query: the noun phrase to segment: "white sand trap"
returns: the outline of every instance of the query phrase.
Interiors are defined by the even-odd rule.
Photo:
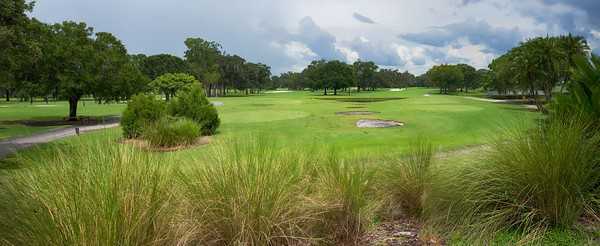
[[[32,107],[55,107],[58,105],[35,105]]]
[[[426,97],[432,96],[429,94],[424,94],[425,98]]]
[[[399,92],[404,91],[407,89],[405,88],[393,88],[389,90],[392,92]]]
[[[264,92],[268,94],[281,93],[288,93],[293,91],[285,90],[277,90],[275,91],[270,91]]]
[[[210,103],[212,104],[212,105],[216,107],[218,106],[222,106],[225,104],[223,102],[215,101]]]
[[[360,128],[382,128],[395,127],[404,126],[404,123],[402,122],[391,120],[368,119],[362,119],[358,121],[357,120],[356,126]]]

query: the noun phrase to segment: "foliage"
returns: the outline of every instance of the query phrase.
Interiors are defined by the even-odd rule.
[[[443,65],[436,65],[426,72],[427,79],[432,82],[433,85],[440,88],[440,93],[444,93],[446,94],[449,92],[456,91],[457,88],[461,87],[464,80],[464,75],[461,68],[459,66],[455,65],[441,64]]]
[[[377,178],[380,188],[381,195],[385,198],[388,209],[387,214],[391,214],[392,216],[401,214],[416,217],[420,217],[423,211],[426,191],[430,181],[434,150],[431,144],[420,138],[419,140],[410,144],[410,148],[407,155],[400,159],[394,160],[387,160],[380,166]]]
[[[600,127],[600,58],[596,56],[592,56],[589,60],[586,57],[581,56],[573,58],[573,62],[577,65],[573,70],[573,76],[567,87],[569,93],[556,98],[552,105],[554,113],[550,116],[557,117],[561,117],[565,115],[574,115],[582,117]]]
[[[352,66],[356,80],[357,91],[360,92],[360,88],[376,88],[375,84],[376,80],[375,78],[375,74],[378,68],[378,67],[373,61],[365,62],[359,60],[359,61],[354,62]]]
[[[171,168],[161,159],[130,147],[117,145],[109,141],[80,142],[76,149],[53,149],[37,159],[20,159],[20,162],[29,167],[11,172],[8,177],[3,173],[3,187],[0,193],[0,236],[2,244],[15,245],[136,245],[175,244],[179,239],[171,236],[171,224],[176,211],[172,206],[174,202]]]
[[[195,84],[201,84],[194,76],[188,74],[178,73],[174,74],[168,73],[160,76],[151,82],[151,86],[156,90],[159,91],[165,95],[167,101],[174,97],[178,91]]]
[[[182,146],[194,144],[201,134],[201,128],[197,123],[189,119],[183,118],[177,118],[173,119],[168,117],[164,117],[158,121],[147,124],[143,131],[143,139],[147,140],[152,147],[169,147]]]
[[[559,85],[564,81],[570,81],[571,73],[571,68],[575,66],[572,56],[580,56],[585,55],[589,48],[585,39],[581,37],[575,37],[570,35],[565,36],[549,37],[540,37],[528,40],[493,61],[489,66],[493,74],[492,78],[487,86],[489,88],[495,88],[501,93],[505,93],[508,91],[517,91],[534,99],[539,109],[544,110],[543,102],[538,100],[539,90],[543,91],[545,102],[550,102],[552,98],[554,88]]]
[[[154,80],[162,75],[167,74],[185,73],[189,71],[189,67],[187,63],[182,59],[176,56],[171,55],[167,54],[158,54],[160,55],[155,55],[141,58],[139,66],[142,71],[149,79]]]
[[[203,135],[212,135],[216,133],[216,131],[220,124],[220,120],[217,112],[213,105],[208,101],[200,85],[196,85],[187,90],[180,92],[176,98],[170,103],[168,108],[171,115],[178,117],[186,117],[196,122],[201,127]]]
[[[201,159],[196,159],[192,165],[179,175],[190,207],[189,217],[199,230],[191,241],[206,242],[222,245],[286,245],[315,240],[312,227],[319,222],[319,207],[311,207],[310,201],[306,196],[310,190],[310,186],[307,169],[310,165],[309,159],[295,151],[278,150],[264,140],[256,140],[245,142],[236,141],[231,144],[220,144]]]
[[[373,221],[375,213],[379,205],[377,200],[374,199],[373,182],[374,184],[374,169],[357,161],[340,159],[335,153],[323,157],[326,161],[317,166],[318,188],[317,194],[320,200],[324,202],[327,208],[326,212],[322,215],[325,219],[324,223],[326,233],[333,240],[337,242],[350,242],[354,241],[368,229]]]
[[[155,95],[145,95],[141,94],[133,97],[129,102],[122,116],[121,123],[123,130],[123,135],[127,138],[135,138],[141,136],[145,126],[162,118],[166,115],[166,106],[163,101],[156,99]]]
[[[324,89],[324,95],[327,95],[327,89],[334,89],[334,95],[337,95],[337,90],[340,89],[349,87],[354,84],[355,79],[353,70],[351,66],[340,61],[335,60],[331,61],[320,60],[314,61],[302,72],[311,82],[313,89]]]
[[[503,231],[516,231],[522,234],[522,239],[526,241],[537,240],[549,228],[571,228],[584,213],[596,217],[598,209],[598,188],[600,184],[600,175],[597,171],[600,166],[600,148],[600,135],[596,132],[588,133],[588,124],[578,119],[551,120],[547,125],[526,133],[522,131],[509,131],[509,139],[500,139],[491,146],[488,156],[477,163],[471,163],[461,168],[436,187],[430,196],[434,198],[430,207],[431,219],[440,223],[458,226],[459,231],[475,240],[488,240]]]

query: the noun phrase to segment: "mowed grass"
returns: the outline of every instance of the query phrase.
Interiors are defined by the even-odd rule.
[[[31,104],[28,102],[10,102],[0,101],[0,140],[9,138],[20,137],[42,132],[63,127],[63,126],[31,127],[20,124],[14,121],[31,120],[55,120],[62,119],[68,116],[69,108],[67,101],[50,102],[47,104],[43,102],[35,102]],[[102,116],[121,115],[127,104],[100,104],[90,101],[85,102],[81,101],[78,106],[78,114],[81,116]]]
[[[442,149],[454,149],[469,145],[476,145],[486,143],[494,136],[502,133],[502,127],[517,122],[525,122],[533,125],[538,114],[522,110],[519,106],[496,104],[468,99],[458,96],[437,95],[433,89],[411,88],[405,91],[399,92],[384,91],[355,93],[337,96],[337,98],[404,98],[404,99],[373,102],[345,102],[337,100],[320,100],[336,98],[332,96],[322,96],[318,93],[300,92],[265,94],[259,96],[239,97],[210,98],[225,104],[217,107],[222,124],[215,139],[243,138],[246,134],[267,135],[282,146],[290,143],[331,147],[342,153],[359,152],[374,154],[406,151],[411,140],[420,137],[426,137],[436,146]],[[0,121],[60,117],[67,114],[68,104],[60,102],[48,107],[38,107],[27,104],[2,104]],[[80,105],[80,115],[92,116],[111,115],[120,115],[125,108],[125,104],[96,104],[92,102],[86,102],[85,106]],[[405,123],[404,127],[381,129],[356,128],[355,124],[358,119],[378,119],[397,120]],[[380,113],[372,115],[335,115],[344,111],[375,111]],[[5,129],[0,136],[11,136]]]

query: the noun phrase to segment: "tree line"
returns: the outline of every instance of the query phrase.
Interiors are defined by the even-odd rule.
[[[357,61],[352,64],[348,64],[338,60],[314,60],[307,67],[300,72],[287,72],[280,75],[272,77],[272,88],[287,88],[293,90],[302,90],[306,89],[317,90],[322,90],[324,95],[328,95],[331,91],[336,96],[339,90],[347,91],[352,87],[357,92],[369,90],[373,91],[378,88],[401,88],[418,85],[419,83],[414,75],[408,72],[399,72],[398,70],[379,68],[373,61]]]
[[[482,87],[487,79],[490,75],[490,71],[486,69],[477,69],[467,64],[442,64],[440,65],[435,65],[424,74],[420,78],[426,86],[433,87],[437,87],[440,89],[440,93],[447,94],[450,92],[454,92],[458,91],[465,92]]]
[[[44,23],[27,15],[34,8],[34,3],[23,0],[1,1],[0,20],[0,88],[8,102],[15,97],[31,101],[38,96],[48,101],[50,97],[56,100],[67,100],[69,104],[69,118],[76,119],[78,102],[85,96],[90,96],[98,102],[106,102],[128,100],[132,95],[150,91],[158,91],[164,93],[168,100],[191,76],[202,82],[208,96],[225,95],[233,90],[247,93],[255,93],[269,86],[271,73],[270,67],[264,64],[248,62],[242,57],[225,53],[219,43],[198,38],[188,38],[185,42],[187,49],[183,58],[166,54],[148,56],[141,54],[133,55],[129,54],[124,44],[112,34],[107,32],[94,32],[93,28],[82,22],[65,21],[61,23],[51,24]]]

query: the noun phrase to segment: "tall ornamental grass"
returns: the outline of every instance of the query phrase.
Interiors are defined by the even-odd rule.
[[[318,206],[314,206],[309,197],[311,182],[311,178],[307,176],[311,163],[307,156],[290,151],[276,149],[264,139],[244,143],[236,141],[231,144],[219,144],[204,158],[196,159],[194,165],[182,170],[179,177],[185,190],[185,196],[190,207],[190,223],[198,225],[194,236],[189,237],[191,242],[216,245],[284,245],[313,242],[317,240],[312,229],[319,219],[321,213]]]
[[[487,156],[477,163],[467,165],[439,180],[436,191],[432,194],[435,198],[431,206],[434,220],[451,225],[458,225],[457,229],[470,238],[476,240],[486,240],[503,231],[519,231],[525,243],[540,239],[548,228],[571,228],[582,215],[598,216],[598,198],[600,194],[600,134],[596,131],[588,131],[587,125],[576,119],[550,121],[547,125],[532,130],[507,132],[509,140],[500,140],[493,143]]]
[[[434,148],[429,142],[424,139],[420,139],[410,143],[409,149],[407,154],[398,158],[384,160],[378,170],[378,179],[379,192],[386,204],[385,208],[386,214],[394,217],[400,215],[415,217],[420,217],[422,213],[426,196],[432,173],[432,168],[434,153]]]
[[[81,142],[76,149],[56,149],[35,160],[20,160],[25,163],[38,164],[24,169],[17,169],[1,175],[0,204],[0,244],[17,245],[161,245],[170,244],[178,240],[171,236],[171,221],[174,211],[172,207],[173,197],[170,163],[129,147],[111,145],[104,142],[85,143]]]

